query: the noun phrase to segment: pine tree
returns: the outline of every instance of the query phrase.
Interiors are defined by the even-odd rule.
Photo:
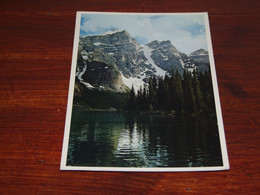
[[[183,80],[184,98],[184,110],[187,114],[191,114],[197,111],[196,99],[194,93],[194,89],[192,83],[192,77],[191,73],[186,70],[184,70],[183,76]]]
[[[158,102],[159,110],[170,110],[171,106],[169,90],[168,83],[160,77],[159,79],[158,86],[158,94],[157,92]]]
[[[158,87],[158,81],[155,75],[153,75],[152,80],[153,89],[156,90]]]
[[[143,100],[142,95],[143,91],[141,86],[139,90],[138,89],[136,100],[137,104],[137,108],[138,110],[142,110],[143,109],[142,102],[143,101],[142,98]]]
[[[180,75],[177,71],[174,76],[172,81],[173,83],[173,101],[174,101],[173,103],[174,109],[176,112],[176,114],[181,114],[182,110],[183,110],[184,98],[183,91],[182,80]]]
[[[148,87],[148,97],[147,101],[149,102],[149,110],[152,111],[156,109],[157,109],[157,104],[158,104],[156,92],[156,88],[153,88],[157,86],[153,84],[154,78],[150,77]]]
[[[201,90],[203,94],[203,97],[205,101],[205,105],[206,107],[205,109],[208,114],[213,113],[215,114],[215,105],[213,91],[211,75],[210,71],[205,71],[204,73],[200,73],[198,77],[199,83],[200,81]]]
[[[201,90],[200,83],[198,79],[198,75],[197,71],[194,71],[193,74],[193,85],[195,98],[196,100],[197,110],[199,113],[205,111],[206,111],[206,105],[204,99],[203,94]]]
[[[136,98],[135,93],[133,85],[130,92],[130,95],[129,100],[127,105],[127,109],[132,111],[136,110]]]
[[[170,96],[169,87],[167,82],[165,82],[164,93],[164,97],[165,95],[163,105],[163,110],[168,111],[170,111],[172,106],[171,105],[171,101]]]
[[[142,102],[143,110],[148,110],[149,108],[149,104],[147,96],[148,94],[147,93],[147,89],[146,84],[144,84],[142,96]]]
[[[158,109],[161,110],[163,109],[164,95],[164,83],[162,78],[160,76],[158,83],[157,97],[158,99]]]

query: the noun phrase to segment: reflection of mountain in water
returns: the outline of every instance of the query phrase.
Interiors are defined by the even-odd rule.
[[[168,154],[166,148],[166,146],[162,145],[160,145],[160,141],[158,138],[157,143],[157,147],[155,151],[150,151],[149,148],[149,132],[148,128],[143,128],[139,123],[139,126],[136,122],[128,125],[128,128],[125,128],[120,134],[115,154],[117,158],[122,159],[127,162],[127,166],[131,167],[135,167],[137,163],[138,164],[142,167],[146,167],[167,166],[168,158],[167,159]],[[126,160],[125,156],[129,156]]]
[[[79,166],[124,167],[182,167],[215,166],[222,165],[218,133],[215,121],[207,121],[206,123],[199,120],[174,119],[171,117],[134,115],[132,114],[121,114],[113,112],[84,112],[76,111],[73,115],[67,162],[68,165]]]

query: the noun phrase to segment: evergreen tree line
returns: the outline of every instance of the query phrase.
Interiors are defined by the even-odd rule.
[[[195,71],[191,73],[190,71],[185,70],[182,76],[176,71],[172,71],[170,75],[167,75],[163,78],[154,76],[149,78],[149,82],[139,89],[136,95],[133,86],[130,92],[129,98],[126,105],[126,110],[131,111],[158,111],[173,112],[178,115],[183,114],[215,114],[215,107],[213,91],[212,86],[211,75],[209,71],[203,73]]]

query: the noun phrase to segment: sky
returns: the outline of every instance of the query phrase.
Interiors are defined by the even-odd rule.
[[[170,40],[173,45],[181,52],[188,54],[192,52],[201,48],[207,50],[207,43],[205,27],[204,22],[204,15],[200,14],[185,15],[181,14],[174,15],[164,14],[160,15],[142,14],[115,14],[85,13],[81,15],[80,32],[80,36],[86,36],[99,35],[112,30],[125,30],[134,38],[141,44],[146,44],[152,41],[157,40],[159,41]]]

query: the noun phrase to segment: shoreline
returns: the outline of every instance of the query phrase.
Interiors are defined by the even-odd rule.
[[[83,106],[77,105],[73,105],[73,111],[93,112],[111,112],[127,114],[147,115],[161,116],[172,117],[180,117],[201,118],[216,118],[216,114],[212,113],[207,115],[203,114],[195,113],[189,114],[185,114],[183,113],[178,115],[173,111],[136,111],[118,110],[114,108],[105,109],[93,108],[87,108]]]

